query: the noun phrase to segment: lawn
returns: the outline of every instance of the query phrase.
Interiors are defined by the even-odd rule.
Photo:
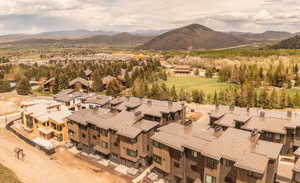
[[[172,76],[168,76],[168,80],[162,82],[165,82],[168,87],[172,87],[174,84],[178,91],[183,88],[183,89],[191,91],[196,89],[201,90],[207,94],[213,94],[216,90],[229,88],[234,86],[233,84],[218,82],[219,81],[215,78],[204,78],[192,75],[170,75]]]
[[[0,165],[0,182],[3,183],[22,183],[17,177],[14,172],[13,172],[1,164]]]

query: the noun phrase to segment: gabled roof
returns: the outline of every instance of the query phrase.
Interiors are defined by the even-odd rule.
[[[85,75],[87,76],[91,75],[93,71],[92,71],[89,69],[88,69],[84,71]]]
[[[46,85],[53,81],[55,81],[55,77],[53,77],[49,79],[42,84],[45,85]]]
[[[69,86],[72,86],[78,82],[87,87],[90,87],[89,82],[87,80],[80,77],[76,77],[78,78],[72,80],[69,82]]]

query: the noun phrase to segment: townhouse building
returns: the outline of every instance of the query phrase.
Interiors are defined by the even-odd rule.
[[[166,101],[159,101],[147,99],[141,99],[133,97],[120,97],[110,101],[110,107],[106,108],[101,108],[101,107],[77,111],[68,117],[68,122],[69,136],[71,141],[78,148],[89,153],[98,153],[116,162],[124,164],[130,167],[137,167],[144,166],[150,163],[152,158],[152,144],[150,138],[158,127],[165,124],[175,122],[181,122],[184,120],[185,108],[183,105],[176,103],[171,104]]]
[[[168,181],[179,183],[191,183],[195,182],[212,183],[237,182],[240,183],[245,182],[249,183],[253,182],[260,183],[264,182],[269,183],[274,182],[276,175],[279,155],[282,148],[282,144],[264,141],[259,139],[260,134],[256,131],[250,132],[233,128],[229,128],[224,132],[218,128],[214,130],[204,130],[196,124],[184,125],[173,123],[160,128],[151,138],[153,141],[153,162],[154,170],[161,173]]]
[[[249,131],[253,131],[255,128],[260,134],[260,139],[272,142],[283,144],[282,154],[292,153],[299,147],[300,143],[300,121],[296,113],[289,112],[276,112],[264,111],[260,109],[251,109],[228,107],[216,107],[216,109],[209,113],[210,119],[210,123],[209,121],[211,127],[219,127],[225,130],[228,128],[235,128],[244,130]]]

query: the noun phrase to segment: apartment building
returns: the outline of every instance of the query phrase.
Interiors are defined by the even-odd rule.
[[[140,111],[142,112],[144,116],[143,118],[147,120],[154,121],[158,122],[161,126],[169,123],[176,122],[181,122],[185,120],[185,115],[186,113],[185,106],[181,104],[175,102],[167,101],[163,101],[150,99],[146,99],[134,97],[119,97],[110,101],[111,109],[114,111]]]
[[[92,98],[96,97],[96,94],[94,93],[87,93],[79,91],[77,91],[73,89],[68,89],[64,90],[55,95],[54,95],[53,99],[58,102],[68,107],[70,110],[75,111],[82,110],[80,109],[84,109],[88,106],[86,105],[84,105],[84,100],[85,102],[88,98]]]
[[[300,121],[296,113],[288,112],[276,112],[264,111],[260,109],[248,109],[244,108],[224,107],[218,107],[210,113],[210,125],[213,127],[220,127],[225,130],[228,128],[235,128],[244,130],[249,131],[253,131],[255,128],[261,134],[260,139],[272,142],[284,144],[282,152],[284,154],[295,151],[299,147],[300,143]]]
[[[300,154],[300,148],[299,148],[294,152],[295,162],[293,170],[292,168],[293,173],[292,180],[291,182],[294,183],[300,183],[300,158],[299,160]]]
[[[283,144],[275,143],[259,140],[260,134],[255,131],[250,132],[233,128],[228,128],[224,133],[221,128],[204,130],[196,124],[184,125],[173,123],[160,128],[151,138],[153,141],[153,159],[154,171],[160,172],[169,182],[188,183],[198,182],[209,183],[235,182],[240,183],[244,182],[269,183],[274,182],[277,170],[278,158]]]
[[[184,119],[184,116],[175,118],[174,119],[175,113],[185,114],[184,110],[185,110],[184,106],[175,103],[171,106],[165,101],[159,101],[147,99],[140,99],[132,97],[123,97],[110,100],[110,108],[96,108],[77,111],[68,117],[68,124],[70,140],[77,148],[90,153],[99,153],[116,162],[124,164],[131,167],[138,167],[146,165],[151,161],[152,155],[152,144],[150,138],[154,133],[155,129],[165,123],[180,122]],[[171,117],[163,118],[164,114],[168,112]],[[146,106],[150,110],[145,110]],[[150,103],[144,101],[151,101],[151,106]]]
[[[71,113],[66,106],[62,105],[62,104],[52,100],[36,100],[28,102],[22,102],[22,123],[25,130],[40,136],[46,139],[50,139],[54,138],[58,141],[68,141],[68,135],[67,122],[66,117],[70,115]]]

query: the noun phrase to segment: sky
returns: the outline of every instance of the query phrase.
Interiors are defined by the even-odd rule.
[[[23,33],[31,34],[35,33],[51,31],[82,29],[110,31],[127,32],[138,30],[159,30],[176,28],[193,23],[197,23],[219,31],[263,32],[267,30],[298,32],[300,27],[300,0],[0,0],[0,35],[8,34]]]

